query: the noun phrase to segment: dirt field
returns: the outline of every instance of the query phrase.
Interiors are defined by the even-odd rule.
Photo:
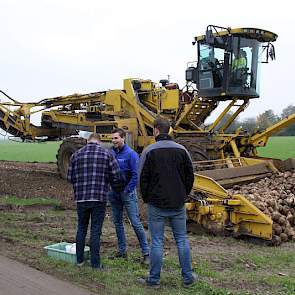
[[[20,198],[48,197],[60,200],[65,208],[73,208],[74,204],[73,199],[73,194],[71,185],[66,181],[60,178],[57,172],[56,164],[34,163],[13,162],[7,161],[0,161],[0,196],[16,196]]]
[[[73,193],[71,185],[67,181],[60,178],[57,172],[56,166],[55,164],[33,163],[13,162],[5,161],[0,161],[0,196],[16,196],[20,198],[48,197],[57,199],[62,202],[62,206],[66,209],[75,209],[75,204],[73,200]],[[211,251],[224,251],[224,244],[216,243],[208,238],[203,241],[199,241],[196,250],[199,254],[208,253],[208,247],[212,247]],[[114,237],[114,241],[106,241],[105,243],[109,246],[115,246],[116,242],[114,229],[111,223],[110,213],[108,211],[104,227],[106,232],[110,233]],[[234,245],[228,244],[226,251],[230,253],[235,253],[243,250],[239,248],[238,244]],[[128,242],[131,247],[137,245],[137,239],[131,232]],[[166,249],[170,249],[170,242],[174,245],[173,237],[167,234],[166,241]],[[74,236],[73,232],[71,238],[69,234],[68,240],[73,240]],[[128,223],[127,218],[126,221]]]
[[[73,242],[75,237],[76,218],[75,205],[73,199],[71,185],[58,177],[55,164],[24,163],[0,161],[0,196],[16,196],[20,198],[48,197],[60,200],[65,211],[60,217],[43,214],[38,208],[33,208],[33,214],[29,215],[16,216],[16,221],[7,221],[7,225],[0,226],[2,233],[0,237],[0,254],[18,260],[52,275],[52,269],[46,264],[40,266],[39,258],[43,259],[42,248],[47,244],[63,240]],[[294,270],[293,260],[290,261],[289,254],[295,251],[295,243],[291,242],[284,244],[277,249],[270,247],[252,244],[244,241],[221,237],[214,237],[206,235],[196,235],[190,234],[189,237],[192,250],[193,265],[204,272],[203,274],[205,282],[217,288],[225,288],[238,292],[247,290],[248,294],[281,294],[285,287],[285,281],[274,287],[265,276],[275,276],[282,280],[287,280],[294,275]],[[117,242],[114,227],[111,220],[110,212],[108,210],[103,229],[102,240],[102,253],[104,257],[116,250]],[[130,252],[139,250],[137,239],[126,217],[126,226],[128,245]],[[173,237],[168,230],[165,236],[165,256],[176,256],[176,249]],[[39,254],[38,259],[32,255],[22,256],[23,251],[34,248]],[[285,264],[278,262],[275,268],[271,263],[271,257],[276,257],[280,260],[280,255],[286,260]],[[20,243],[15,243],[20,239],[19,234],[33,235],[36,240],[26,239]],[[87,288],[91,290],[97,285],[87,283]],[[17,212],[17,208],[10,208],[11,212]],[[7,226],[11,227],[11,232],[6,231]],[[266,259],[266,263],[258,259]],[[265,265],[269,260],[270,266]],[[233,279],[237,272],[240,274]],[[71,278],[65,277],[65,279],[71,280]],[[175,266],[171,271],[175,271]]]
[[[45,163],[26,163],[20,162],[0,161],[0,196],[16,196],[20,198],[48,197],[60,200],[64,209],[75,209],[75,204],[73,200],[73,193],[71,185],[67,181],[60,178],[55,164]],[[239,243],[231,245],[229,241],[227,244],[227,238],[224,239],[227,246],[225,251],[224,244],[216,243],[208,239],[197,245],[196,252],[200,254],[208,253],[208,247],[211,247],[211,251],[219,251],[234,252],[245,251],[244,246],[239,247]],[[106,218],[105,227],[113,227],[111,223],[110,212],[108,212]],[[129,242],[134,241],[135,246],[137,244],[136,237],[132,236]],[[106,229],[106,231],[112,234],[115,234],[113,229]],[[167,236],[167,242],[171,239],[172,243],[173,238]],[[111,245],[115,245],[116,241],[110,243]],[[167,246],[169,249],[169,242]],[[128,223],[127,217],[126,222]]]

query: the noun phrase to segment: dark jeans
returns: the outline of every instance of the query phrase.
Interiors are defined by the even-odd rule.
[[[112,210],[112,218],[115,225],[118,242],[119,253],[124,254],[127,249],[125,232],[123,218],[123,210],[125,206],[127,214],[133,228],[140,244],[141,250],[143,255],[149,255],[149,248],[146,235],[143,227],[139,217],[139,214],[136,191],[135,190],[127,194],[123,192],[118,194],[113,192],[109,193],[109,200],[111,204]]]
[[[192,266],[189,242],[187,237],[186,226],[186,211],[185,206],[178,209],[168,210],[170,209],[162,209],[148,204],[148,225],[151,236],[150,265],[150,272],[148,280],[151,284],[159,284],[160,276],[162,266],[163,252],[164,234],[165,220],[167,219],[170,223],[176,244],[177,245],[179,262],[182,270],[182,275],[184,283],[189,283],[193,281]]]
[[[94,269],[100,266],[100,238],[102,231],[102,227],[105,216],[106,208],[106,202],[90,201],[86,201],[84,202],[77,202],[78,227],[77,231],[76,240],[76,247],[77,263],[82,263],[84,260],[84,254],[85,240],[87,233],[88,225],[91,217],[90,247],[91,261],[91,265]]]

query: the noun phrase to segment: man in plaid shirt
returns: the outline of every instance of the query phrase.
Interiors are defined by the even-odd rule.
[[[90,217],[91,219],[90,249],[91,255],[91,267],[101,269],[100,256],[100,238],[106,209],[107,197],[110,184],[112,189],[119,192],[123,189],[120,174],[120,170],[117,162],[110,152],[100,146],[100,136],[94,133],[90,135],[86,146],[85,146],[73,154],[70,161],[67,178],[73,185],[75,200],[77,205],[78,225],[76,239],[76,245],[77,265],[82,266],[84,262],[84,254],[85,240]]]

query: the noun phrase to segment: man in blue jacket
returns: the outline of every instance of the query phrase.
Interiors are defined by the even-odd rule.
[[[139,159],[138,154],[125,143],[126,134],[124,130],[120,128],[117,128],[112,131],[112,139],[113,147],[111,151],[117,160],[120,168],[121,177],[124,181],[125,185],[124,191],[120,193],[117,193],[113,191],[109,193],[109,200],[111,204],[113,221],[115,225],[118,242],[118,253],[117,253],[109,258],[127,258],[127,252],[126,239],[123,220],[123,209],[125,208],[129,219],[138,239],[141,249],[143,257],[143,263],[148,264],[149,262],[149,248],[145,232],[139,217],[139,214],[136,189],[138,176],[138,165]]]

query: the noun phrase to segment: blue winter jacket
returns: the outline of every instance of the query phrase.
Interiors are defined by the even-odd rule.
[[[117,149],[113,147],[111,150],[113,155],[114,155],[118,162],[122,179],[124,180],[125,186],[124,192],[128,193],[132,191],[136,188],[138,176],[138,169],[139,157],[137,153],[133,150],[126,144],[124,144],[124,145],[121,149]]]

